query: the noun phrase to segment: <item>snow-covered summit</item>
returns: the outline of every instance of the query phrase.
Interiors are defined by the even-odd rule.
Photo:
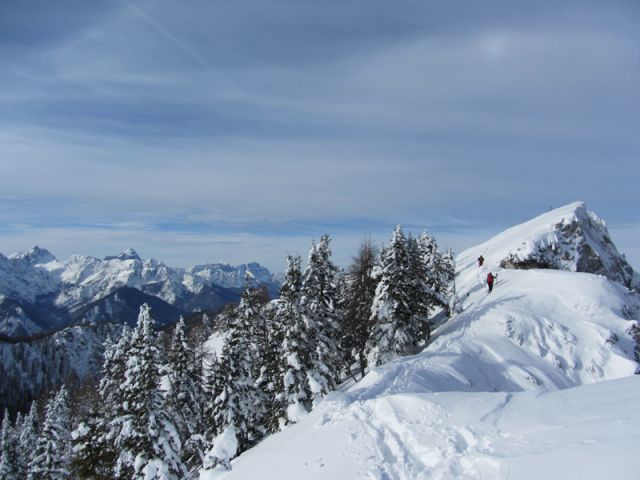
[[[630,288],[638,288],[640,284],[640,277],[618,251],[612,241],[604,221],[594,213],[587,210],[586,205],[582,202],[575,202],[565,206],[552,210],[521,224],[508,229],[485,242],[467,251],[465,257],[474,258],[484,256],[489,264],[497,264],[507,268],[547,268],[603,275]]]
[[[108,256],[104,257],[104,260],[136,260],[140,261],[142,260],[136,251],[132,248],[128,248],[122,252],[117,255],[113,256]]]
[[[268,269],[255,262],[249,262],[251,263],[234,266],[227,263],[218,263],[199,265],[189,268],[186,273],[195,277],[202,278],[209,282],[228,288],[241,288],[244,284],[247,275],[259,284],[269,284],[274,283],[274,277]]]
[[[16,252],[10,255],[8,259],[15,260],[24,260],[28,262],[33,265],[40,264],[46,264],[57,260],[55,256],[51,252],[36,245],[35,245],[25,252]]]

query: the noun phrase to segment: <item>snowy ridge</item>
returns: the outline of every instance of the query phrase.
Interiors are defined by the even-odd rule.
[[[603,275],[628,287],[635,288],[640,287],[640,277],[627,262],[624,256],[619,253],[612,242],[604,221],[588,210],[583,202],[575,202],[563,207],[552,210],[524,223],[508,229],[484,243],[467,251],[468,255],[476,258],[483,254],[489,264],[499,264],[512,268],[547,268]]]
[[[370,371],[360,382],[333,393],[302,421],[268,438],[235,460],[231,472],[219,468],[200,473],[201,480],[224,479],[437,479],[480,479],[601,478],[636,479],[640,461],[634,450],[640,442],[640,378],[629,328],[640,319],[640,296],[621,285],[614,269],[604,273],[618,281],[578,270],[585,258],[583,245],[588,244],[607,268],[615,268],[615,245],[605,248],[599,243],[606,228],[578,202],[508,230],[484,244],[466,251],[457,256],[457,315],[435,331],[430,345],[417,355],[401,358]],[[523,260],[546,261],[545,269],[504,269],[500,265],[511,253]],[[488,271],[499,275],[493,292],[488,294],[485,281]],[[576,236],[561,236],[562,225],[570,225]],[[479,268],[476,258],[482,253],[488,261]]]

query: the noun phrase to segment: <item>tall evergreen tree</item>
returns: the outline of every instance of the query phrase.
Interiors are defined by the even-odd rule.
[[[64,480],[70,478],[70,472],[69,468],[71,457],[71,423],[69,399],[66,389],[63,385],[56,395],[47,403],[45,419],[42,431],[37,440],[33,457],[28,468],[28,480]]]
[[[345,358],[349,359],[349,365],[354,359],[358,363],[361,376],[364,376],[367,364],[366,359],[366,346],[371,330],[371,310],[375,296],[377,282],[373,275],[373,270],[377,263],[378,253],[369,238],[361,244],[359,252],[354,258],[348,271],[344,276],[340,297],[340,308],[343,319],[344,331],[341,344]]]
[[[228,443],[232,440],[226,437],[231,436],[237,447],[230,453],[231,457],[244,451],[258,440],[262,433],[258,426],[264,415],[264,399],[254,377],[255,369],[255,341],[251,335],[253,331],[251,321],[258,312],[259,306],[255,304],[251,287],[247,285],[243,292],[240,304],[233,315],[229,317],[228,336],[219,361],[216,365],[217,381],[222,391],[214,400],[212,411],[217,434],[211,441],[211,446],[205,460],[205,466],[211,467],[219,463],[225,463],[231,458],[220,458],[220,442]]]
[[[431,299],[433,304],[438,305],[448,312],[449,310],[449,292],[454,273],[453,254],[449,251],[446,258],[440,252],[435,238],[425,233],[419,237],[418,246],[426,278],[428,290],[428,295]]]
[[[17,455],[17,445],[16,445],[14,432],[10,420],[8,410],[5,409],[1,432],[0,433],[0,479],[7,480],[16,480],[20,479]]]
[[[301,312],[301,293],[302,283],[301,258],[289,256],[287,260],[287,267],[284,280],[280,292],[280,297],[275,304],[275,322],[279,324],[282,330],[282,346],[280,360],[281,370],[275,389],[275,399],[280,399],[280,403],[274,404],[275,409],[273,421],[277,419],[278,425],[297,422],[302,416],[310,410],[312,399],[308,381],[308,371],[312,369],[311,356],[311,347],[308,336],[308,331]],[[276,428],[274,423],[271,428]]]
[[[265,398],[265,417],[263,424],[266,431],[273,433],[279,430],[286,414],[285,399],[282,377],[285,367],[282,356],[282,350],[284,339],[284,329],[278,317],[277,301],[265,306],[264,313],[267,335],[264,342],[260,347],[261,369],[257,384],[264,394]]]
[[[118,341],[114,343],[109,336],[104,344],[102,375],[98,387],[99,403],[93,406],[86,419],[80,422],[76,429],[72,432],[73,449],[74,453],[71,468],[75,477],[79,478],[100,479],[108,479],[113,478],[113,469],[118,453],[115,446],[122,425],[120,421],[125,413],[125,402],[123,386],[125,379],[126,362],[129,355],[129,349],[131,337],[130,329],[125,325]]]
[[[203,427],[203,412],[204,396],[202,388],[202,370],[194,350],[187,344],[184,320],[181,316],[176,325],[169,349],[167,370],[169,383],[169,391],[166,396],[167,407],[171,410],[179,433],[183,448],[181,454],[182,461],[190,468],[200,465],[204,454],[204,443],[201,435]]]
[[[160,388],[159,352],[150,307],[144,303],[141,307],[137,325],[130,339],[129,353],[124,374],[122,415],[113,421],[119,427],[115,445],[118,450],[114,471],[115,476],[120,478],[154,480],[175,480],[187,476],[186,470],[180,459],[179,453],[181,446],[178,433],[165,407]]]
[[[312,348],[311,355],[312,368],[308,373],[309,388],[314,402],[320,399],[335,388],[340,379],[339,375],[343,365],[340,355],[339,345],[340,329],[339,313],[336,308],[337,298],[336,276],[339,270],[331,261],[330,239],[328,235],[323,235],[318,244],[314,244],[310,250],[308,264],[302,279],[302,286],[301,307],[307,329],[309,342]]]
[[[115,457],[112,445],[106,441],[106,422],[102,414],[103,410],[99,406],[95,406],[84,420],[80,422],[72,434],[73,455],[71,465],[72,478],[98,480],[109,480],[113,478],[112,468]]]
[[[203,389],[205,396],[205,402],[203,406],[203,422],[202,433],[206,441],[212,442],[212,439],[216,437],[218,433],[218,427],[215,422],[216,400],[223,392],[223,384],[224,380],[220,370],[220,364],[217,355],[213,354],[208,356],[204,359],[203,368]]]
[[[412,267],[406,239],[399,224],[394,231],[390,242],[380,253],[380,268],[375,272],[379,282],[376,288],[376,294],[372,308],[372,330],[367,346],[369,365],[379,365],[400,356],[414,353],[420,338],[421,326],[414,310],[414,287],[412,283]]]
[[[426,338],[430,338],[431,332],[431,326],[429,317],[435,303],[433,291],[430,285],[429,273],[427,268],[422,259],[422,252],[419,241],[410,235],[407,238],[407,250],[409,258],[409,265],[408,284],[410,291],[409,299],[410,303],[409,309],[413,314],[413,323],[418,333],[418,341]]]
[[[33,456],[33,450],[38,438],[38,420],[36,404],[34,400],[31,405],[29,412],[23,419],[20,431],[18,433],[17,458],[17,466],[19,474],[19,478],[26,478],[28,473],[28,468]]]

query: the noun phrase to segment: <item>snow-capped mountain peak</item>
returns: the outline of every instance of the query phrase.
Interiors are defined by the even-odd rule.
[[[471,261],[482,255],[489,264],[499,265],[506,268],[526,269],[531,268],[556,269],[577,272],[592,273],[605,276],[630,288],[640,288],[640,277],[627,262],[624,256],[620,254],[612,241],[605,222],[594,213],[587,210],[585,202],[575,202],[540,215],[528,221],[510,228],[465,253],[464,261]]]
[[[56,257],[49,251],[38,246],[34,245],[28,250],[24,252],[16,252],[7,257],[12,260],[21,260],[26,261],[33,265],[39,265],[57,261]]]
[[[132,248],[128,248],[117,255],[104,257],[104,260],[136,260],[140,261],[142,260],[136,251]]]
[[[73,255],[65,262],[60,262],[47,250],[35,246],[26,252],[0,257],[0,295],[7,301],[0,301],[0,333],[10,335],[29,335],[43,331],[61,328],[72,321],[93,321],[98,317],[76,318],[79,312],[85,312],[85,306],[98,302],[123,287],[134,288],[145,294],[154,296],[185,313],[195,310],[218,308],[227,303],[237,300],[246,272],[252,274],[258,284],[266,284],[272,293],[277,289],[271,274],[267,269],[256,263],[252,263],[235,266],[220,263],[196,266],[189,269],[173,268],[154,259],[143,260],[134,249],[130,248],[116,255],[107,256],[103,259],[81,255]]]

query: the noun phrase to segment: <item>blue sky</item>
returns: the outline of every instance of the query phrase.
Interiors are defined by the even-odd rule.
[[[75,252],[102,256],[130,247],[178,267],[220,259],[235,263],[256,260],[279,271],[287,253],[306,253],[311,240],[326,232],[334,236],[334,252],[339,263],[346,263],[364,235],[383,241],[397,222],[416,232],[426,229],[458,251],[504,228],[567,202],[581,200],[606,220],[616,243],[638,269],[640,265],[638,193],[640,141],[640,3],[636,1],[447,1],[208,1],[130,0],[60,1],[4,0],[0,6],[0,250],[5,254],[38,243],[63,258]]]

